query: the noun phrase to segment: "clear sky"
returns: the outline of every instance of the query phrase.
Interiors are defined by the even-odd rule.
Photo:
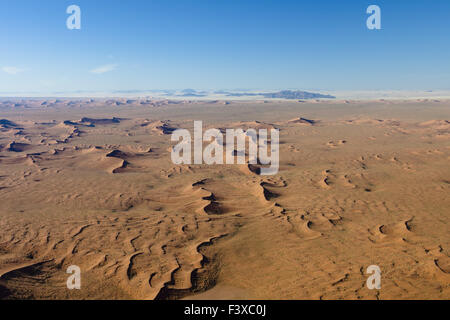
[[[387,1],[285,0],[88,0],[0,0],[0,92],[49,92],[87,90],[99,91],[169,89],[255,89],[384,90],[431,90],[450,89],[450,0],[391,0]],[[81,9],[81,30],[68,30],[66,26],[66,7],[76,3]],[[376,3],[381,9],[381,30],[370,30],[366,27],[367,7]]]

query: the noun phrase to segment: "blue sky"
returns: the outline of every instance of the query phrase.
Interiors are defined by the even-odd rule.
[[[173,89],[276,89],[287,88],[327,90],[430,90],[450,89],[450,0],[333,1],[243,0],[73,0],[69,1],[61,0],[0,0],[0,92],[48,92],[90,90],[95,91]],[[66,25],[66,9],[71,3],[81,7],[81,30],[67,30]],[[366,26],[366,9],[371,3],[381,7],[381,30],[368,30]]]

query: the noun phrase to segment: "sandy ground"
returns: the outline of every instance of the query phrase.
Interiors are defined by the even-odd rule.
[[[138,100],[27,100],[1,99],[0,109],[0,299],[375,299],[450,299],[450,283],[450,102],[434,100],[395,101],[231,102],[182,102]],[[174,165],[170,159],[170,131],[176,128],[192,128],[194,120],[203,120],[206,128],[278,128],[280,132],[280,170],[276,176],[262,176],[245,165]],[[67,290],[67,270],[71,264],[81,267],[82,290]],[[381,290],[368,290],[366,268],[376,264],[382,269]]]

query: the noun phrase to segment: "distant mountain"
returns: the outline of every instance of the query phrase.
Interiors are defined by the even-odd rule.
[[[198,92],[194,89],[187,88],[189,89],[185,89],[181,91],[182,93],[189,94],[195,94]]]
[[[183,93],[185,94],[178,95],[176,96],[183,97],[205,97],[208,95],[204,94],[190,93]]]
[[[263,94],[261,93],[224,93],[228,96],[233,97],[252,96],[259,96]]]
[[[181,89],[181,94],[180,94],[176,96],[183,97],[203,97],[207,96],[207,92],[203,91],[198,91],[194,89],[188,89],[190,88],[182,90]]]
[[[314,99],[323,98],[332,99],[336,98],[335,96],[309,92],[303,91],[281,90],[283,91],[268,93],[227,93],[227,96],[237,97],[248,96],[262,96],[265,98],[292,99]]]
[[[279,92],[271,93],[267,93],[261,94],[266,98],[272,98],[293,99],[315,99],[322,98],[333,99],[337,97],[330,95],[326,95],[317,93],[313,93],[304,91],[298,91],[284,90]]]

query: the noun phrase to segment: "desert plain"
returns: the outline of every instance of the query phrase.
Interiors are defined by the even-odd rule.
[[[0,104],[0,299],[450,299],[450,101],[429,99],[352,101],[337,100],[289,101],[192,101],[137,99],[12,99],[2,98]],[[258,165],[238,165],[174,164],[171,160],[171,132],[177,128],[192,129],[194,120],[202,120],[206,128],[277,128],[280,134],[279,170],[275,176],[258,175]],[[68,290],[66,269],[73,264],[80,267],[82,289]],[[375,264],[381,268],[381,289],[368,289],[366,268]]]

